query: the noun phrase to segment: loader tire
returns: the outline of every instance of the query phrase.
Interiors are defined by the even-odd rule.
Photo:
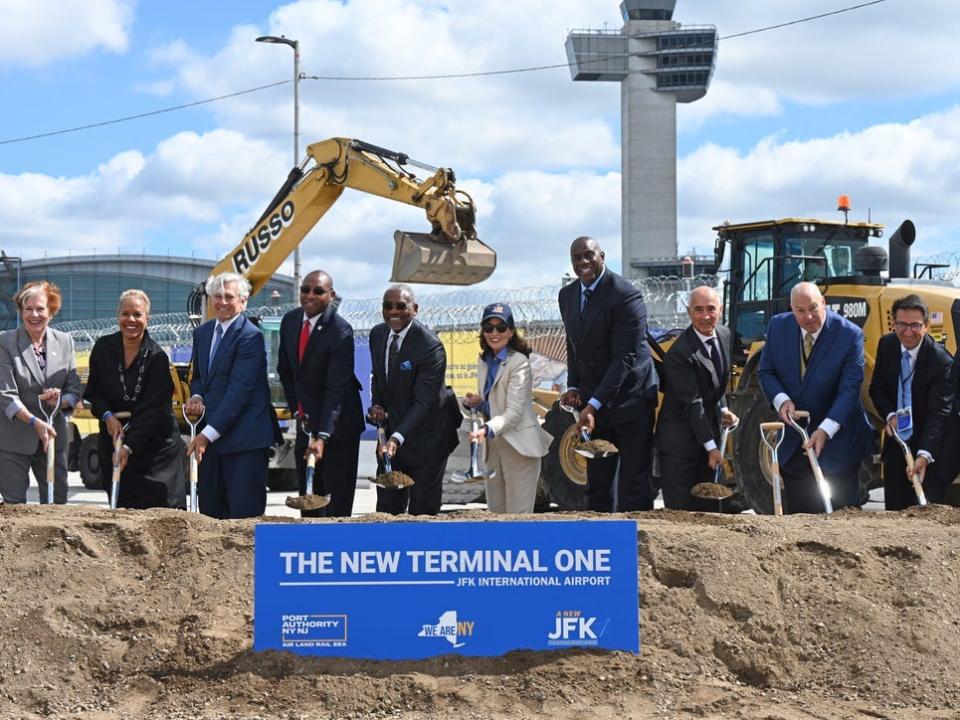
[[[554,503],[562,510],[585,510],[587,506],[586,491],[586,459],[572,451],[579,441],[572,416],[559,408],[559,403],[554,403],[544,420],[543,428],[553,437],[548,453],[542,460],[542,476],[547,492]]]
[[[82,482],[87,489],[94,490],[100,490],[104,489],[103,481],[101,476],[98,449],[98,433],[92,433],[82,439],[78,458],[78,464]]]

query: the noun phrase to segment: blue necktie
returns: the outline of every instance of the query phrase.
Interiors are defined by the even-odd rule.
[[[223,328],[221,324],[217,323],[213,340],[211,345],[208,362],[208,373],[212,366],[214,358],[219,346],[223,333]]]
[[[898,409],[911,407],[912,401],[912,375],[910,353],[904,350],[901,356],[901,366],[899,378],[898,399]],[[912,427],[899,433],[902,439],[907,440],[912,436]]]
[[[581,302],[580,311],[581,319],[584,317],[586,310],[587,305],[594,291],[589,288],[582,288],[581,297]]]

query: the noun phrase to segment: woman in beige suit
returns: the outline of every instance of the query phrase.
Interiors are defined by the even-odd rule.
[[[513,316],[508,304],[496,303],[486,307],[481,320],[480,346],[482,351],[478,371],[478,395],[468,393],[465,403],[468,407],[477,407],[489,419],[483,427],[470,435],[471,439],[487,443],[486,469],[496,471],[495,477],[486,481],[486,497],[489,510],[498,513],[529,513],[533,511],[542,457],[547,454],[552,437],[541,428],[532,406],[532,375],[528,357],[531,350],[515,329]]]
[[[42,409],[49,413],[57,405],[66,412],[81,407],[81,381],[76,369],[72,337],[67,334],[50,328],[49,323],[61,306],[60,290],[54,285],[45,281],[27,283],[14,298],[21,317],[21,328],[0,332],[0,493],[6,503],[25,503],[31,467],[41,489],[40,502],[46,504],[46,446],[55,441],[54,503],[61,504],[67,501],[67,455],[69,436],[63,412],[58,412],[52,426],[45,421]]]

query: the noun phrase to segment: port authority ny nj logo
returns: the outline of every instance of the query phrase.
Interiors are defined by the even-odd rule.
[[[424,624],[417,637],[445,638],[454,648],[463,647],[465,643],[458,641],[462,637],[473,636],[475,621],[458,621],[456,610],[443,612],[436,624]]]

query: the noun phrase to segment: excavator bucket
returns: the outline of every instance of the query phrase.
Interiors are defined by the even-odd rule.
[[[396,245],[391,282],[444,284],[449,285],[468,285],[478,283],[489,277],[496,267],[496,252],[477,239],[464,239],[452,244],[438,240],[434,235],[422,233],[410,233],[398,230],[394,234]]]

